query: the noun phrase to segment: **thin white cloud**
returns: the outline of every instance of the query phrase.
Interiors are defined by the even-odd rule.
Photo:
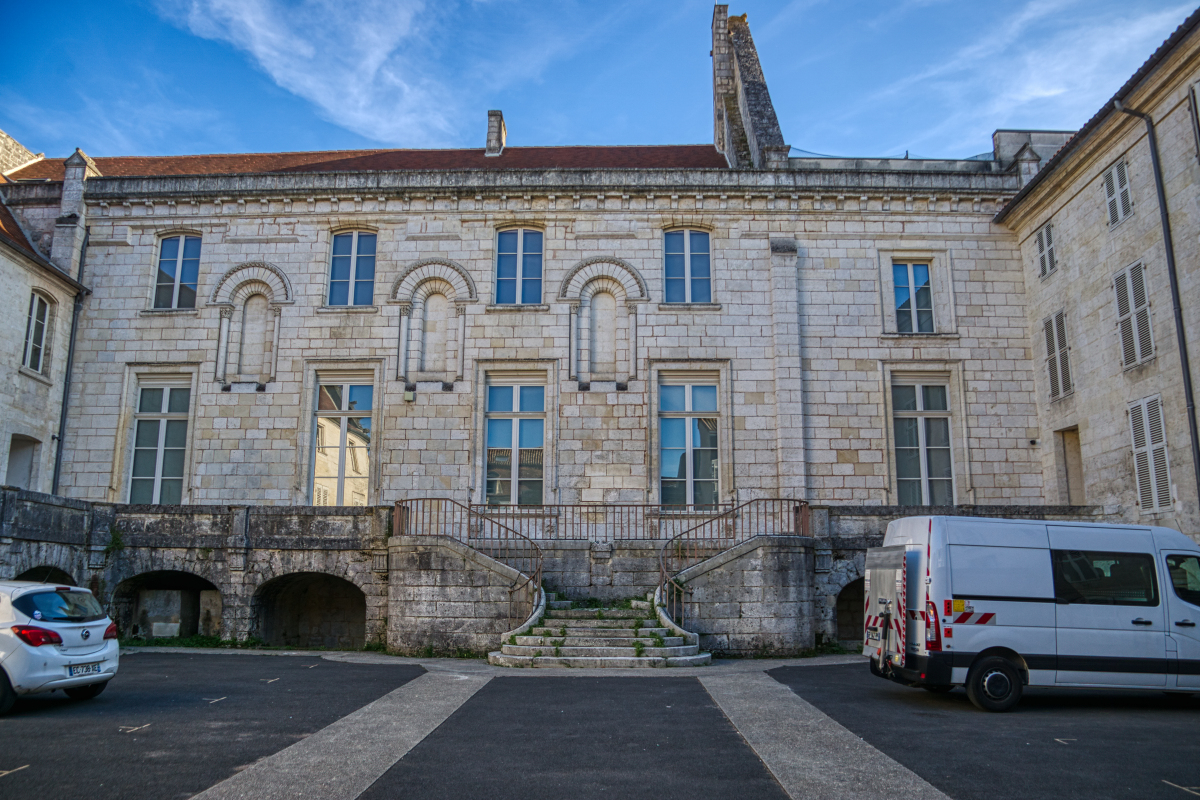
[[[325,120],[372,139],[400,146],[435,146],[454,138],[456,111],[452,96],[421,63],[421,48],[430,25],[424,0],[359,0],[353,3],[336,0],[302,0],[288,4],[280,0],[158,0],[161,16],[203,38],[226,42],[248,54],[278,86],[313,103]]]

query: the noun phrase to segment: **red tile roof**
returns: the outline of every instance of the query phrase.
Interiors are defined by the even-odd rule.
[[[300,172],[501,169],[554,169],[727,168],[725,158],[711,145],[662,145],[654,146],[507,147],[500,157],[486,157],[483,149],[424,150],[392,149],[284,153],[130,157],[100,157],[93,159],[102,174],[109,177]],[[62,180],[64,159],[45,159],[9,175],[12,180]]]
[[[7,206],[0,201],[0,237],[8,243],[40,261],[44,258],[36,251],[23,232]]]

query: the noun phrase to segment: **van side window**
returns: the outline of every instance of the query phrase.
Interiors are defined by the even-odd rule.
[[[1056,599],[1072,604],[1119,605],[1126,606],[1157,606],[1159,602],[1153,559],[1150,554],[1062,550],[1052,550]]]
[[[1200,560],[1197,556],[1177,555],[1171,555],[1166,558],[1168,568],[1174,590],[1178,597],[1191,604],[1200,606]]]

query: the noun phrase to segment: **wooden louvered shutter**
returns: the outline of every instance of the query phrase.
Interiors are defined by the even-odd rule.
[[[1104,185],[1106,197],[1109,225],[1113,227],[1120,219],[1116,183],[1116,179],[1114,174],[1115,170],[1110,168],[1104,175]]]
[[[1044,229],[1045,241],[1045,249],[1047,272],[1053,271],[1057,266],[1055,256],[1052,225],[1047,224]]]
[[[1154,493],[1149,449],[1147,445],[1145,411],[1144,401],[1129,407],[1135,474],[1139,505],[1144,510],[1152,510],[1154,506]]]
[[[1044,327],[1047,355],[1047,366],[1050,382],[1050,399],[1057,399],[1061,394],[1061,387],[1059,381],[1059,374],[1055,340],[1054,320],[1049,318],[1044,321]]]
[[[1145,271],[1143,265],[1137,263],[1129,271],[1129,275],[1134,323],[1134,328],[1136,332],[1138,357],[1139,362],[1149,359],[1154,352],[1149,305],[1149,299],[1145,279]]]
[[[1062,394],[1067,394],[1071,392],[1073,387],[1070,369],[1065,323],[1065,311],[1061,311],[1056,314],[1054,319],[1055,331],[1057,335],[1057,355],[1058,365],[1061,377],[1060,382]]]
[[[1115,276],[1114,281],[1118,318],[1117,322],[1122,358],[1122,365],[1127,367],[1137,363],[1137,353],[1129,291],[1128,274],[1125,270]]]
[[[1049,272],[1045,242],[1045,235],[1046,229],[1042,229],[1037,232],[1036,236],[1039,258],[1039,272],[1041,277],[1045,277]]]
[[[1120,216],[1122,220],[1132,212],[1132,202],[1129,184],[1127,177],[1127,169],[1125,161],[1122,159],[1116,163],[1114,170],[1116,177],[1116,185],[1120,208],[1121,212]]]
[[[1159,510],[1171,507],[1171,499],[1169,469],[1161,403],[1157,396],[1146,400],[1147,434],[1147,443],[1153,476],[1154,507]]]

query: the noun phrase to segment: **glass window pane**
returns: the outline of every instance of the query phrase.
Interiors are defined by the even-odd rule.
[[[356,281],[354,287],[354,305],[359,306],[368,306],[372,304],[373,300],[373,281],[368,280],[366,281]]]
[[[374,256],[376,253],[376,243],[377,239],[376,234],[364,233],[358,233],[358,247],[357,252],[359,256]]]
[[[518,231],[505,231],[498,234],[498,252],[515,254],[517,251],[518,235]],[[513,261],[515,265],[515,258]]]
[[[925,333],[934,333],[933,315],[932,311],[928,310],[918,310],[917,314],[918,332]]]
[[[519,454],[518,476],[522,481],[528,479],[541,480],[543,476],[543,450],[539,448],[533,449],[520,449]]]
[[[187,434],[187,420],[166,420],[166,432],[164,438],[164,446],[170,448],[182,448],[186,446]]]
[[[341,385],[332,384],[330,385],[321,385],[318,395],[318,400],[317,409],[323,411],[335,411],[342,410],[342,404],[343,390]]]
[[[336,504],[337,500],[337,477],[318,477],[314,481],[312,504],[316,506],[331,506]]]
[[[522,303],[529,304],[537,304],[541,302],[541,280],[531,280],[527,279],[522,282]]]
[[[693,256],[698,253],[708,254],[709,250],[709,235],[704,232],[694,231],[690,233],[690,245]]]
[[[486,502],[490,505],[506,505],[510,503],[511,499],[511,481],[507,480],[491,480],[489,479],[486,484]]]
[[[687,500],[686,481],[680,480],[661,480],[661,501],[662,505],[675,505],[682,506],[687,504]]]
[[[898,505],[907,506],[918,506],[923,505],[920,480],[898,480]]]
[[[346,425],[346,447],[366,447],[370,444],[371,438],[371,422],[370,418],[362,418],[353,417],[347,418]]]
[[[896,456],[897,476],[902,479],[910,479],[919,480],[922,476],[921,472],[920,455],[918,448],[896,448]]]
[[[693,447],[717,448],[717,420],[706,418],[692,419],[693,427]]]
[[[197,282],[199,261],[194,259],[186,259],[181,262],[180,277],[180,282],[188,284],[194,288]]]
[[[692,405],[691,410],[698,411],[717,411],[717,390],[715,386],[692,386]]]
[[[349,299],[349,281],[337,281],[330,284],[329,306],[337,306],[348,305]]]
[[[517,281],[514,279],[506,279],[497,281],[497,291],[496,300],[497,304],[516,304],[516,287]]]
[[[1052,557],[1056,597],[1069,603],[1134,606],[1155,606],[1159,604],[1152,556],[1148,554],[1063,550],[1052,550]]]
[[[134,450],[134,458],[132,472],[132,476],[136,478],[153,478],[155,475],[157,459],[157,450],[153,449],[145,449],[139,448]]]
[[[948,410],[947,387],[943,386],[923,386],[922,390],[924,406],[924,410]]]
[[[915,287],[919,292],[922,287],[927,289],[930,283],[929,278],[929,270],[927,265],[919,264],[912,264],[912,270]]]
[[[669,418],[661,420],[661,447],[666,448],[677,448],[682,449],[686,447],[686,441],[685,436],[687,420],[682,418]]]
[[[686,478],[686,451],[681,449],[663,448],[660,454],[660,476],[664,478]]]
[[[347,477],[344,482],[344,487],[342,505],[362,507],[366,506],[368,501],[368,491],[369,481],[365,478],[351,478]]]
[[[373,391],[373,385],[350,385],[348,391],[348,401],[347,410],[356,411],[368,411],[372,409]]]
[[[1195,556],[1171,555],[1166,559],[1173,589],[1179,598],[1193,605],[1200,606],[1200,559]]]
[[[497,265],[497,277],[501,279],[513,279],[517,277],[517,256],[514,254],[502,254],[498,256]]]
[[[692,294],[691,298],[691,302],[696,303],[704,303],[711,302],[711,284],[708,278],[693,279],[691,283]]]
[[[347,437],[347,445],[345,457],[345,463],[343,473],[345,477],[365,478],[369,476],[370,469],[369,458],[369,448],[362,446],[350,446],[359,444],[351,438],[348,430]]]
[[[190,399],[190,388],[172,388],[169,393],[168,408],[167,410],[172,413],[187,413]]]
[[[525,253],[523,258],[522,277],[527,280],[540,278],[541,274],[542,258],[540,254],[536,254]]]
[[[523,480],[518,483],[519,488],[518,501],[518,505],[541,505],[543,500],[542,481],[529,481]]]
[[[333,281],[344,281],[350,279],[351,265],[351,260],[349,256],[336,256],[332,259],[330,276]]]
[[[672,279],[670,278],[665,281],[665,302],[672,303],[682,303],[686,302],[686,283],[684,279]]]
[[[159,420],[139,420],[137,424],[135,438],[135,447],[142,448],[156,448],[158,444],[159,428]]]
[[[164,505],[179,505],[182,500],[182,479],[164,479],[160,481],[160,495],[158,503]]]
[[[928,476],[931,480],[936,479],[940,480],[952,478],[951,457],[949,448],[929,448],[926,452],[926,459],[928,471]]]
[[[524,448],[541,448],[543,444],[543,429],[544,421],[540,419],[523,419],[519,421],[519,447]]]
[[[682,278],[686,277],[685,270],[685,256],[681,253],[679,254],[667,254],[665,258],[665,274],[667,278]]]
[[[488,389],[488,399],[487,410],[498,412],[511,412],[514,410],[513,403],[513,387],[509,386],[490,386]]]
[[[131,488],[129,500],[129,504],[149,504],[153,503],[153,491],[154,483],[153,479],[135,479],[131,481]]]
[[[897,328],[900,333],[912,333],[912,324],[909,291],[907,288],[897,287],[895,291],[895,301],[897,317]]]
[[[665,411],[685,411],[686,386],[662,386],[660,389],[660,410]]]
[[[542,245],[543,235],[541,232],[532,230],[525,230],[524,235],[523,252],[526,254],[542,252]]]
[[[487,422],[487,446],[490,448],[511,448],[512,444],[513,419],[489,419]]]
[[[907,290],[909,286],[908,272],[907,265],[903,264],[893,264],[893,277],[894,287],[898,290],[902,288]]]
[[[697,254],[693,253],[691,260],[691,278],[706,278],[710,276],[710,269],[709,256],[706,254]]]
[[[545,388],[541,386],[522,386],[519,391],[520,412],[540,412],[544,411],[544,396]]]
[[[353,238],[353,234],[340,234],[334,236],[333,243],[333,256],[350,256],[352,252]]]
[[[954,505],[952,487],[952,480],[932,479],[929,481],[930,505],[939,506],[949,506]]]
[[[897,448],[915,448],[919,446],[918,428],[919,420],[915,418],[895,418],[895,444]]]
[[[693,485],[694,502],[696,506],[711,506],[716,505],[718,501],[717,494],[717,482],[710,480],[696,480]]]
[[[375,257],[372,255],[367,256],[359,255],[356,260],[355,277],[356,280],[370,280],[374,278],[375,272]]]
[[[160,261],[169,261],[173,262],[177,259],[179,252],[179,237],[170,237],[161,241]],[[169,271],[174,274],[174,269],[172,266]]]
[[[916,393],[917,387],[913,386],[893,386],[893,408],[897,411],[913,411],[917,410],[917,404]]]
[[[184,246],[183,259],[199,260],[201,249],[201,239],[198,237],[186,237]]]
[[[184,471],[185,450],[181,449],[165,449],[163,453],[162,471],[161,475],[165,478],[182,478]]]
[[[156,308],[171,308],[174,292],[174,287],[173,283],[167,283],[165,284],[159,284],[156,288],[154,306]]]
[[[684,253],[684,232],[680,231],[666,233],[664,239],[666,253],[676,253],[680,254]]]
[[[949,440],[949,420],[945,418],[934,418],[932,419],[926,419],[926,446],[932,448],[948,448],[950,443]]]
[[[196,293],[195,284],[180,284],[177,304],[177,308],[195,308]]]
[[[697,480],[715,480],[718,476],[718,458],[716,449],[705,448],[693,450],[693,477]]]
[[[160,388],[145,388],[141,390],[138,412],[159,413],[163,411],[162,405],[164,389]]]

